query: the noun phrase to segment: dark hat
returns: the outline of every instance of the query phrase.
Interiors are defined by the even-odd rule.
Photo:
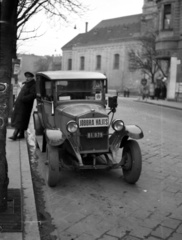
[[[34,77],[34,74],[30,72],[26,72],[24,73],[25,77],[28,76]]]

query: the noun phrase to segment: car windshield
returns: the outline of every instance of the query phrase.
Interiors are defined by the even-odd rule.
[[[101,101],[103,96],[103,81],[101,80],[65,80],[63,81],[58,81],[56,82],[57,88],[57,99],[61,101],[62,100],[87,100],[94,100]]]

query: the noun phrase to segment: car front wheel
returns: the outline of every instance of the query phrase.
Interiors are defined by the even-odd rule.
[[[48,144],[47,145],[47,150],[46,148],[47,154],[48,165],[47,176],[47,182],[50,187],[55,187],[57,185],[59,178],[59,151],[57,147],[54,147]]]
[[[129,140],[125,143],[122,156],[124,161],[124,163],[122,167],[123,171],[123,174],[125,181],[131,184],[135,184],[138,180],[140,176],[142,168],[142,157],[140,147],[136,140]]]

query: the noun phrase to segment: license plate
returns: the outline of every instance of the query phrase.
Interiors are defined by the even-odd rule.
[[[94,138],[103,138],[103,132],[90,132],[92,133],[87,133],[87,138],[91,139]]]
[[[108,117],[106,118],[85,118],[79,119],[79,127],[81,128],[96,127],[105,127],[109,126],[109,121]]]

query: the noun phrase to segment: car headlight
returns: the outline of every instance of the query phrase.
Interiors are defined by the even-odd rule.
[[[73,121],[69,121],[67,124],[67,131],[71,133],[75,133],[78,129],[78,125],[75,121],[71,120]]]
[[[116,131],[121,131],[124,127],[124,122],[121,120],[114,120],[112,123],[112,128]]]

